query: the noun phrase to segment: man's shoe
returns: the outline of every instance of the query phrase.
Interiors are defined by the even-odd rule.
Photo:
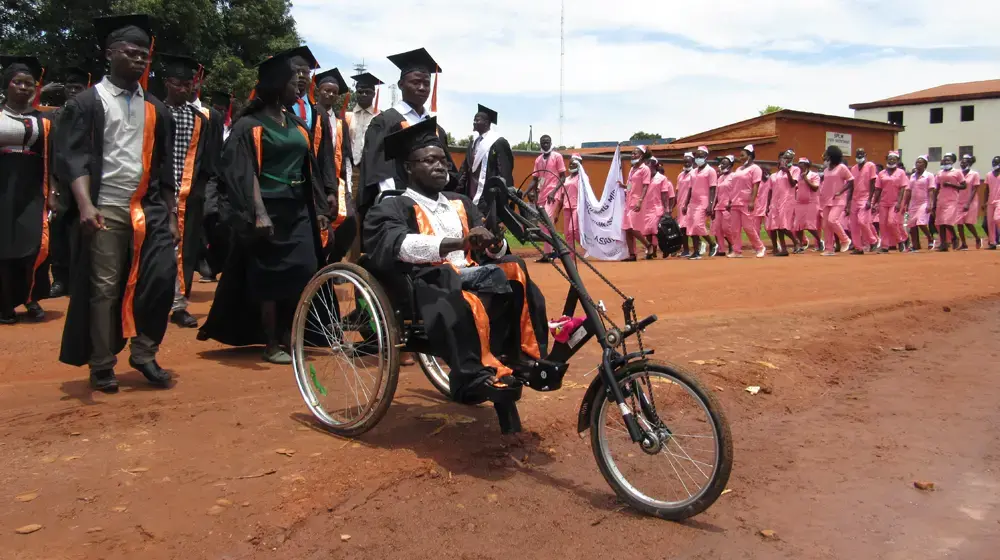
[[[185,310],[179,310],[172,313],[170,321],[181,328],[198,328],[198,321]]]
[[[170,373],[160,367],[155,360],[149,362],[145,364],[137,364],[130,356],[129,365],[138,371],[152,384],[159,387],[168,387],[172,377]]]
[[[269,363],[279,365],[288,365],[292,364],[292,357],[286,352],[279,347],[274,347],[276,348],[265,349],[264,360]]]
[[[27,313],[28,318],[32,320],[38,321],[43,320],[45,316],[45,312],[38,302],[28,302],[25,306]]]
[[[18,319],[16,314],[13,310],[8,312],[0,312],[0,324],[5,325],[13,325],[17,323]]]
[[[63,297],[67,295],[66,287],[62,282],[57,281],[52,284],[50,291],[49,298],[58,298]]]
[[[112,368],[106,370],[92,370],[90,373],[90,385],[94,390],[110,394],[117,393],[119,389],[119,385]]]

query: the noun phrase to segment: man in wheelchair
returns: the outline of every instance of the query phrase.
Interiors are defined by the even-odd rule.
[[[368,212],[363,225],[363,246],[367,256],[366,266],[378,276],[406,274],[412,282],[415,307],[424,326],[431,352],[449,365],[451,397],[460,403],[475,404],[491,400],[497,409],[504,433],[520,429],[509,424],[517,418],[514,403],[521,397],[522,383],[517,373],[530,370],[547,352],[547,327],[544,297],[530,278],[522,260],[509,254],[506,240],[483,227],[484,219],[476,206],[467,196],[443,191],[449,180],[448,156],[438,138],[435,117],[385,136],[385,156],[402,163],[408,188],[398,196],[383,199]]]

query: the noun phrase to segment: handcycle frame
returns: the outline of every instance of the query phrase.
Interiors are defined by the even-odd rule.
[[[630,437],[634,443],[649,443],[648,439],[627,402],[613,372],[632,362],[653,354],[653,349],[623,354],[616,349],[629,337],[640,333],[657,319],[656,314],[633,322],[626,313],[626,325],[621,331],[606,328],[600,314],[584,285],[575,262],[572,258],[577,253],[556,232],[555,226],[546,212],[523,201],[519,191],[506,185],[502,178],[492,177],[485,186],[496,206],[499,220],[519,242],[536,241],[551,244],[570,282],[569,291],[562,315],[572,317],[579,304],[584,310],[585,322],[577,328],[586,332],[582,339],[574,341],[573,337],[566,343],[556,342],[545,359],[551,362],[566,363],[592,338],[596,337],[602,348],[602,357],[598,376],[589,386],[581,404],[578,420],[578,431],[583,432],[589,427],[591,411],[588,406],[595,392],[605,387],[619,408]],[[624,302],[625,309],[632,310],[634,301],[630,297]],[[648,402],[641,402],[642,406],[649,406]]]

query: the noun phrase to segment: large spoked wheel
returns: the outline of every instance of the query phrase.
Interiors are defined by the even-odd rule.
[[[435,388],[445,396],[450,399],[451,396],[449,376],[443,361],[433,355],[421,354],[417,354],[417,360],[422,371]]]
[[[357,436],[373,428],[386,413],[396,390],[399,368],[398,331],[392,313],[392,306],[379,284],[362,268],[352,264],[338,263],[325,267],[313,277],[303,292],[295,312],[292,331],[292,354],[294,371],[301,394],[313,415],[331,431],[342,436]]]
[[[701,513],[714,503],[724,491],[732,469],[733,451],[730,428],[715,397],[702,386],[693,375],[674,366],[650,361],[638,361],[624,366],[615,373],[627,403],[635,415],[647,438],[641,443],[632,443],[619,408],[607,390],[598,391],[592,403],[591,430],[592,448],[603,476],[622,500],[637,510],[668,520],[682,520]]]

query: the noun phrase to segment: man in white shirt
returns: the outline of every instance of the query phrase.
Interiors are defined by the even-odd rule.
[[[361,168],[358,201],[358,211],[361,222],[380,191],[402,189],[406,186],[401,162],[396,162],[384,152],[384,139],[388,135],[431,118],[431,114],[424,106],[431,94],[431,76],[442,71],[427,51],[423,48],[387,57],[400,69],[399,87],[403,99],[394,106],[373,118],[366,133]],[[451,191],[456,189],[458,173],[447,147],[447,133],[438,125],[437,133],[444,150],[450,177],[445,189]]]
[[[363,237],[370,268],[379,276],[406,274],[413,280],[415,303],[433,354],[442,358],[450,366],[450,387],[454,400],[465,403],[478,403],[488,400],[499,406],[511,406],[520,396],[522,382],[512,377],[514,369],[521,371],[521,365],[544,356],[547,340],[544,297],[528,276],[523,261],[507,254],[507,243],[479,225],[483,219],[473,201],[462,195],[443,191],[450,180],[448,158],[436,133],[436,119],[432,118],[385,137],[386,154],[402,163],[408,187],[403,196],[391,197],[372,207],[365,220]]]
[[[492,197],[484,188],[490,178],[500,176],[508,187],[513,186],[513,154],[508,141],[491,128],[498,122],[498,113],[480,104],[473,120],[473,130],[478,134],[468,147],[465,159],[459,173],[459,191],[472,199],[486,219],[488,229],[495,232],[497,225],[496,210]]]
[[[68,101],[60,116],[60,134],[54,146],[56,174],[69,185],[74,197],[71,210],[79,213],[74,240],[69,304],[59,360],[70,365],[90,367],[90,382],[94,389],[110,393],[119,390],[115,374],[116,356],[130,340],[130,364],[156,386],[168,387],[172,376],[157,364],[156,355],[166,329],[177,276],[175,246],[179,240],[176,207],[171,115],[161,102],[145,92],[139,81],[147,67],[151,43],[149,17],[132,15],[98,18],[95,22],[111,71],[99,84]]]

